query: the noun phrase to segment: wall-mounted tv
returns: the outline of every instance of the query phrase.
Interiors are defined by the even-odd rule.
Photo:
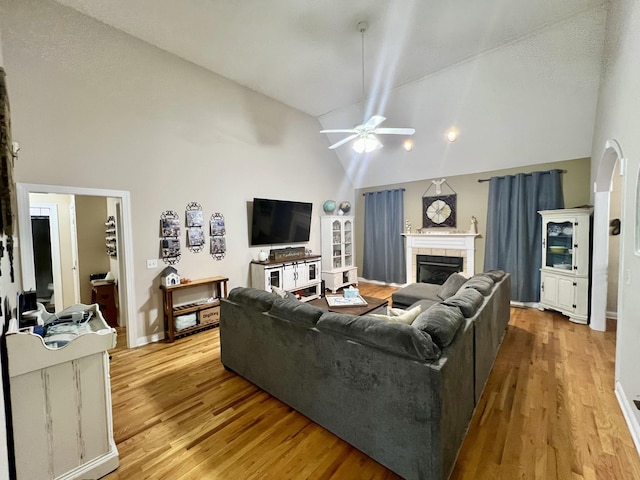
[[[310,233],[312,209],[312,203],[258,198],[253,199],[251,234],[251,245],[269,245],[308,242],[310,237]]]

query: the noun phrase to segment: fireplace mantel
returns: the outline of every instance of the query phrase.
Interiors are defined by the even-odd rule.
[[[475,273],[475,239],[480,235],[473,233],[446,233],[410,234],[402,233],[405,238],[406,252],[406,273],[407,283],[412,283],[412,277],[415,272],[415,257],[418,249],[454,250],[461,256],[466,258],[464,271],[465,277],[472,277]]]

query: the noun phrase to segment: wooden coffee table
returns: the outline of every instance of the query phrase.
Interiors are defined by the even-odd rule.
[[[386,307],[388,303],[387,299],[382,299],[366,296],[361,297],[367,302],[367,306],[360,306],[346,307],[342,306],[338,307],[330,307],[327,302],[326,298],[320,298],[312,300],[307,303],[333,312],[350,314],[352,315],[359,316],[364,315],[384,306]]]

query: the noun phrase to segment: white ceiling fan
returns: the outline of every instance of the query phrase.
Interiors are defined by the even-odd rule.
[[[372,115],[366,122],[349,129],[331,129],[321,130],[320,133],[347,133],[352,134],[331,145],[328,149],[334,149],[347,143],[355,139],[352,147],[357,153],[370,152],[383,147],[383,145],[376,136],[382,134],[405,135],[412,135],[416,132],[414,128],[382,128],[378,126],[387,119],[383,116],[379,115]],[[362,89],[363,103],[365,98],[364,65],[364,33],[368,27],[367,22],[359,22],[356,27],[362,36]]]

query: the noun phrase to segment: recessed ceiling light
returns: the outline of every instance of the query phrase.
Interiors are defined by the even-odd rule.
[[[447,132],[447,138],[449,142],[453,142],[457,139],[458,133],[456,130],[452,129]]]
[[[413,141],[410,139],[406,139],[403,144],[403,148],[408,152],[412,150],[413,148]]]

